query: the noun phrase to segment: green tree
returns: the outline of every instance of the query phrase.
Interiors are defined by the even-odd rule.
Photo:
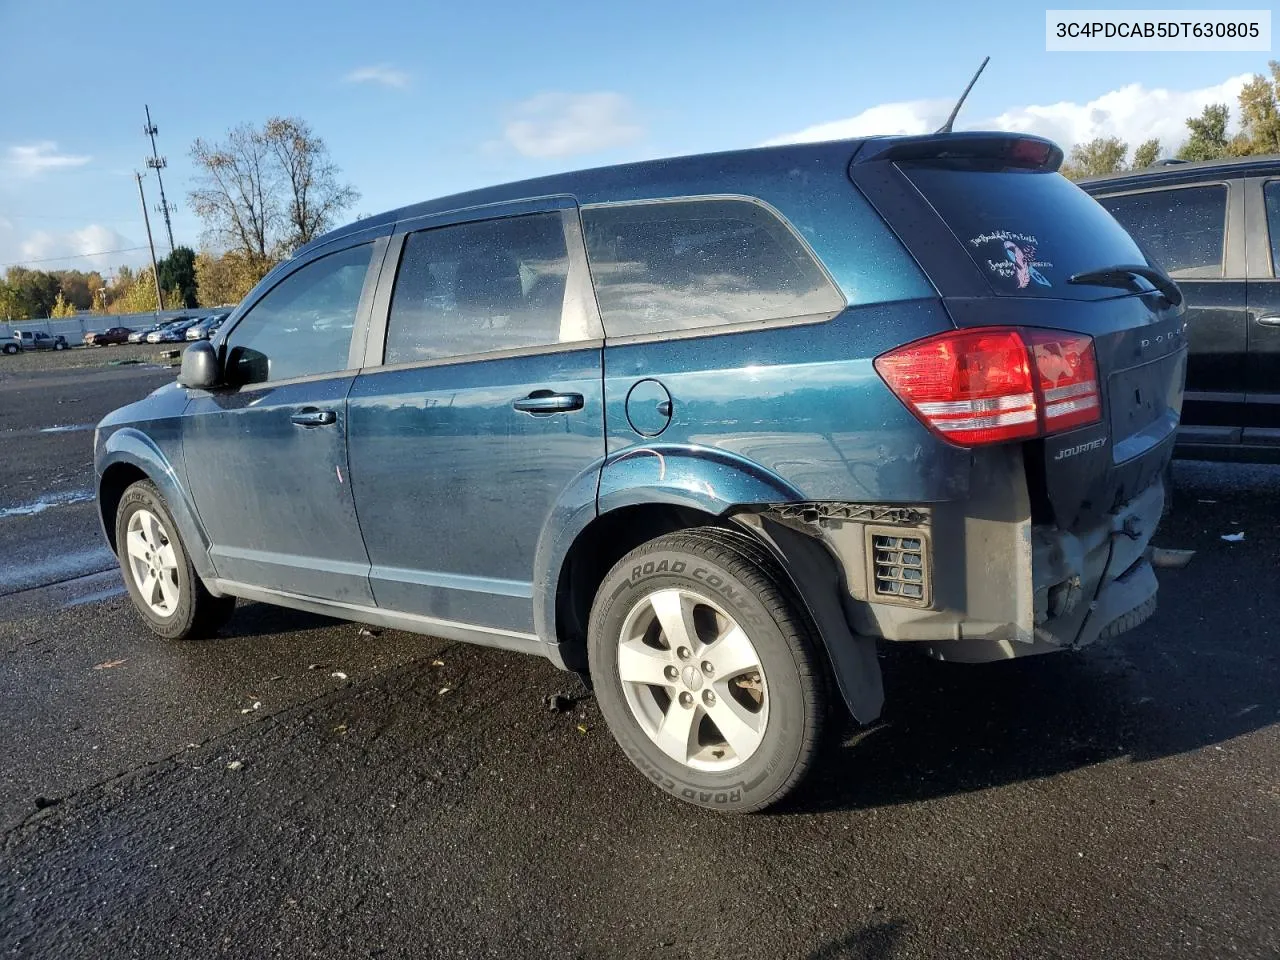
[[[126,267],[121,267],[117,274],[117,278],[111,289],[107,313],[112,314],[125,314],[151,312],[157,309],[155,285],[151,268],[147,267],[139,270],[135,273]],[[174,293],[174,300],[178,300],[178,295]]]
[[[6,280],[0,280],[0,317],[6,321],[25,319],[29,316],[25,311],[22,303],[15,289]]]
[[[77,270],[52,271],[59,283],[59,288],[65,300],[80,310],[89,309],[93,304],[94,291],[101,285],[101,279],[95,274],[87,273]],[[96,286],[92,285],[95,277],[97,281]]]
[[[203,250],[197,255],[195,267],[198,281],[198,304],[203,307],[212,307],[238,303],[266,273],[260,267],[238,252],[233,251],[217,256]]]
[[[157,263],[162,288],[167,291],[176,291],[180,304],[180,308],[194,308],[197,304],[197,281],[195,265],[196,255],[191,248],[184,246],[177,246],[171,254]]]
[[[1100,137],[1085,143],[1077,144],[1072,150],[1069,158],[1062,168],[1062,173],[1071,179],[1080,179],[1114,173],[1125,169],[1125,160],[1128,150],[1128,144],[1116,137]]]
[[[76,308],[64,298],[60,289],[57,294],[50,314],[52,318],[59,319],[73,317],[76,315]]]
[[[1227,104],[1212,104],[1205,107],[1200,117],[1187,118],[1186,124],[1191,133],[1190,137],[1178,150],[1177,157],[1184,160],[1197,161],[1220,159],[1229,155],[1230,142],[1227,133],[1230,112]]]
[[[1239,155],[1280,153],[1280,106],[1277,102],[1277,96],[1280,91],[1280,63],[1271,60],[1268,65],[1271,76],[1256,75],[1243,87],[1239,97],[1241,116],[1241,132],[1232,142],[1232,152]]]
[[[1140,144],[1134,151],[1132,169],[1139,170],[1151,167],[1158,160],[1161,150],[1161,145],[1158,138],[1151,138]]]
[[[10,267],[6,274],[6,281],[16,297],[16,310],[25,318],[47,318],[50,314],[60,287],[58,278],[46,272],[22,267]]]

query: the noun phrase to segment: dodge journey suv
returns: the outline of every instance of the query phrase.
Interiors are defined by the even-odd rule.
[[[1057,173],[1062,151],[1045,140],[1001,134],[951,134],[789,146],[650,162],[544,178],[431,201],[360,221],[309,244],[263,279],[211,340],[187,347],[178,382],[106,417],[95,435],[100,517],[140,615],[159,636],[184,639],[216,631],[240,598],[545,656],[591,678],[603,714],[627,757],[660,788],[690,802],[724,810],[758,810],[785,797],[811,766],[825,721],[843,704],[862,723],[877,718],[883,701],[876,642],[906,643],[945,661],[991,661],[1077,648],[1133,627],[1154,611],[1157,583],[1144,553],[1162,512],[1162,482],[1179,419],[1185,360],[1179,290],[1103,208]]]

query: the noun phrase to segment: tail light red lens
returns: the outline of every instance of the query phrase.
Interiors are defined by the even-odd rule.
[[[910,343],[875,359],[876,370],[894,392],[928,427],[949,441],[962,446],[975,446],[1031,438],[1099,421],[1102,413],[1096,361],[1091,337],[1073,333],[1013,328],[979,328],[946,333]]]
[[[1045,433],[1052,433],[1096,422],[1101,418],[1101,400],[1096,360],[1092,339],[1087,336],[1056,332],[1028,331],[1032,352],[1039,375],[1040,394],[1043,400],[1042,417]]]

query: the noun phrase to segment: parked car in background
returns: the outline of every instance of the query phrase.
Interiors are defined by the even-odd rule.
[[[557,665],[589,673],[603,715],[627,757],[658,787],[685,801],[723,810],[758,810],[787,796],[811,766],[839,697],[860,722],[875,720],[883,702],[877,638],[956,662],[993,661],[1073,649],[1129,631],[1155,611],[1157,584],[1146,550],[1162,514],[1164,473],[1174,445],[1186,358],[1179,290],[1102,208],[1058,173],[1063,153],[1047,140],[1016,134],[961,133],[770,147],[564,174],[443,198],[360,220],[311,242],[261,280],[212,341],[186,347],[178,382],[104,418],[94,437],[100,519],[138,613],[157,635],[178,639],[217,630],[238,597],[549,657]]]
[[[163,325],[158,329],[147,334],[145,342],[152,343],[179,342],[184,341],[186,330],[197,321],[189,318],[182,318]]]
[[[1280,462],[1280,156],[1167,165],[1080,182],[1178,283],[1187,301],[1186,334],[1189,349],[1185,400],[1175,455],[1202,459]]]
[[[189,342],[202,339],[209,339],[211,335],[215,333],[219,326],[229,314],[221,313],[202,318],[187,329],[185,337]]]
[[[34,331],[15,331],[10,341],[4,344],[3,351],[8,354],[13,354],[21,351],[40,350],[63,350],[68,348],[68,343],[65,337],[61,335],[52,335],[44,332]]]
[[[145,342],[148,335],[153,332],[160,330],[165,325],[158,323],[145,328],[134,330],[128,337],[128,343],[138,343]]]
[[[128,327],[117,326],[98,332],[89,332],[84,335],[83,341],[85,345],[94,346],[114,345],[127,343],[133,331]]]

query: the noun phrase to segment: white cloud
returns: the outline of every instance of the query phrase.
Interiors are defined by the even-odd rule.
[[[1038,134],[1057,142],[1068,155],[1073,146],[1102,136],[1118,136],[1134,147],[1152,137],[1160,138],[1165,153],[1171,153],[1188,137],[1186,118],[1198,115],[1210,103],[1228,103],[1235,121],[1239,91],[1252,75],[1243,74],[1212,86],[1186,91],[1151,88],[1135,83],[1110,91],[1088,102],[1061,101],[1050,105],[1011,106],[994,118],[965,123],[963,111],[956,127],[963,129],[991,129]],[[954,102],[942,100],[917,100],[882,104],[845,119],[820,124],[766,141],[766,145],[859,137],[871,135],[920,134],[935,130],[943,123]]]
[[[124,263],[140,263],[148,255],[143,251],[133,250],[140,243],[109,227],[98,224],[90,224],[85,227],[65,232],[40,230],[23,237],[0,237],[11,242],[0,244],[0,262],[21,262],[42,261],[30,265],[35,268],[54,269],[106,270]],[[105,251],[131,250],[127,253],[105,253]]]
[[[853,138],[874,135],[914,135],[927,133],[941,127],[954,103],[942,100],[915,100],[888,103],[875,106],[851,117],[815,125],[770,139],[763,145],[772,145]]]
[[[398,89],[407,87],[411,78],[409,73],[384,64],[356,68],[343,77],[346,82],[355,83],[374,83],[389,87]]]
[[[34,178],[50,170],[77,167],[87,164],[92,158],[87,155],[73,155],[58,152],[55,141],[41,141],[36,143],[25,145],[15,145],[8,148],[5,165],[17,178]]]
[[[535,96],[517,105],[504,128],[505,139],[521,154],[539,159],[591,153],[632,143],[644,136],[645,128],[635,119],[632,105],[624,96],[611,92],[576,94],[546,92]]]
[[[1213,86],[1186,91],[1176,91],[1163,88],[1148,89],[1139,83],[1130,84],[1082,104],[1066,100],[1054,104],[1012,107],[986,123],[990,128],[1038,134],[1055,141],[1068,153],[1074,145],[1099,137],[1117,136],[1133,147],[1152,137],[1159,138],[1165,151],[1170,153],[1189,136],[1185,120],[1201,113],[1205,106],[1214,103],[1225,103],[1231,106],[1233,121],[1238,117],[1238,93],[1252,75],[1242,74]]]

